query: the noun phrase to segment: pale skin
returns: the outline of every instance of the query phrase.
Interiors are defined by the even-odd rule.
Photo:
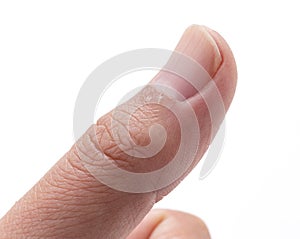
[[[154,204],[168,194],[191,171],[192,167],[179,179],[168,187],[153,192],[137,194],[127,193],[113,189],[98,181],[83,165],[76,147],[72,147],[27,194],[17,202],[13,207],[0,221],[0,238],[92,238],[126,238],[130,239],[163,238],[195,238],[206,239],[210,238],[209,232],[203,221],[195,216],[182,212],[167,210],[151,210]],[[232,52],[223,38],[217,33],[205,27],[193,25],[185,31],[176,48],[177,51],[192,58],[204,67],[217,86],[221,94],[226,110],[229,108],[235,90],[237,77],[236,66]],[[99,143],[103,152],[118,163],[120,167],[138,171],[150,171],[165,164],[168,160],[168,156],[173,155],[174,147],[180,137],[176,137],[179,133],[178,125],[172,115],[157,106],[150,106],[135,113],[133,126],[130,130],[131,136],[137,144],[146,145],[149,141],[148,129],[154,123],[159,123],[172,133],[173,137],[169,138],[162,153],[155,156],[148,161],[131,159],[118,149],[111,137],[111,130],[108,122],[111,118],[111,112],[100,118],[95,126],[97,130],[101,131],[101,139]],[[201,96],[182,79],[172,77],[164,73],[160,73],[149,83],[154,84],[158,82],[169,86],[179,91],[192,106],[197,116],[202,134],[196,159],[192,166],[194,167],[204,154],[211,138],[210,125],[210,120],[207,107]],[[209,87],[205,93],[210,94]],[[174,100],[171,96],[168,100]]]

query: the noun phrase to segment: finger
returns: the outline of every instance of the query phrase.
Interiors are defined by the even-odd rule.
[[[146,87],[143,91],[128,102],[100,118],[82,137],[26,195],[18,201],[0,222],[0,234],[7,238],[124,238],[132,231],[148,212],[152,208],[153,204],[173,188],[190,170],[182,169],[192,159],[187,156],[182,158],[180,166],[171,171],[163,173],[149,181],[141,179],[154,169],[158,169],[172,161],[181,139],[180,124],[172,112],[158,104],[149,104],[141,107],[137,107],[149,98],[161,99],[163,103],[179,108],[184,116],[188,113],[185,101],[179,101],[153,87]],[[210,33],[202,27],[192,26],[185,33],[177,47],[183,53],[192,57],[199,63],[203,65],[212,77],[217,76],[217,84],[227,107],[233,95],[231,88],[235,85],[236,78],[235,67],[231,51],[222,38],[214,33]],[[185,98],[191,101],[200,125],[202,135],[197,153],[198,156],[194,163],[202,156],[210,140],[211,122],[206,104],[201,98],[197,98],[197,91],[194,96],[188,85],[181,85],[178,90],[186,93]],[[126,148],[135,153],[148,153],[141,148],[133,146],[132,141],[139,146],[143,146],[162,141],[160,131],[149,131],[154,124],[163,126],[167,137],[163,149],[153,156],[146,158],[132,156],[126,152]],[[118,168],[128,172],[139,173],[140,178],[136,179],[136,174],[126,176],[119,174]],[[165,82],[167,86],[176,87],[178,78]],[[173,182],[169,184],[169,180],[174,178],[175,171],[181,175]],[[132,193],[137,188],[141,190],[149,187],[149,191]],[[121,120],[130,115],[129,126]],[[164,182],[168,182],[164,188],[159,187]],[[163,78],[167,79],[172,76],[168,74]],[[186,117],[185,120],[188,124],[190,119]],[[135,108],[134,112],[129,112],[131,108]],[[123,131],[128,128],[129,134]],[[158,190],[150,190],[152,186]],[[194,128],[188,128],[192,133]],[[190,152],[188,144],[186,151]],[[116,141],[115,135],[120,136]],[[149,133],[155,140],[151,140]]]
[[[208,229],[203,221],[199,218],[193,215],[179,211],[165,210],[152,210],[137,227],[128,237],[127,239],[147,239],[170,238],[187,239],[185,238],[194,239],[210,239],[210,235]]]

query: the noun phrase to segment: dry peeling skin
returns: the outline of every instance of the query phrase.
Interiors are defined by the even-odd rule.
[[[101,182],[115,189],[126,192],[144,193],[145,192],[154,192],[178,181],[194,162],[200,143],[199,123],[192,107],[186,102],[181,102],[166,95],[162,89],[157,86],[147,86],[138,94],[126,103],[119,106],[111,112],[98,120],[97,124],[91,127],[88,131],[76,144],[78,154],[87,169]]]

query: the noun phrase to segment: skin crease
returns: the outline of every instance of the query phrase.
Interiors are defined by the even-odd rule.
[[[127,193],[114,190],[95,179],[83,165],[80,156],[86,149],[82,148],[83,152],[79,152],[77,147],[73,146],[23,198],[18,201],[13,207],[0,221],[0,238],[93,238],[125,238],[132,232],[129,239],[140,238],[209,238],[208,232],[203,222],[193,216],[179,212],[165,211],[154,211],[139,225],[155,203],[170,192],[189,172],[197,163],[205,152],[210,142],[211,135],[209,114],[208,109],[201,95],[195,93],[194,89],[178,78],[162,72],[157,75],[150,83],[154,85],[157,81],[176,88],[182,92],[193,108],[199,121],[199,126],[202,134],[196,159],[187,172],[175,182],[167,187],[157,191],[140,194]],[[135,111],[131,118],[129,130],[134,142],[140,145],[147,145],[149,141],[148,128],[155,123],[159,123],[164,126],[168,133],[173,136],[168,138],[162,152],[147,161],[129,157],[120,150],[112,137],[111,120],[113,116],[111,112],[101,117],[93,127],[96,131],[95,144],[99,145],[99,149],[111,158],[118,166],[134,172],[148,172],[163,166],[171,160],[178,147],[180,133],[176,119],[172,113],[157,105],[151,105]],[[194,25],[186,30],[177,46],[176,50],[192,58],[203,66],[212,77],[222,96],[227,111],[234,94],[237,76],[234,58],[225,40],[217,33],[207,28]],[[148,94],[158,94],[154,90],[149,92],[147,88],[125,104],[134,104]],[[181,103],[167,96],[163,99],[177,104]],[[208,83],[205,89],[205,94],[210,95],[211,89]],[[183,225],[183,230],[178,230],[178,223]],[[116,110],[123,110],[121,106]],[[162,78],[167,80],[162,82]]]

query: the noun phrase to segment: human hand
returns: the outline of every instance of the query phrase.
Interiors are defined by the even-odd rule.
[[[151,81],[151,85],[162,84],[174,88],[182,94],[192,107],[198,120],[201,133],[201,138],[197,152],[197,156],[190,168],[186,171],[172,184],[162,189],[145,193],[134,193],[118,191],[100,182],[87,169],[82,161],[82,155],[89,154],[89,146],[95,146],[93,139],[97,140],[101,151],[120,167],[130,171],[139,172],[148,172],[161,167],[168,163],[174,155],[176,147],[180,140],[180,126],[172,114],[162,107],[155,105],[146,106],[134,112],[130,126],[130,135],[137,144],[144,146],[149,144],[148,129],[155,123],[163,125],[169,135],[173,136],[167,138],[166,144],[162,151],[149,159],[135,159],[125,154],[113,139],[112,135],[111,120],[113,116],[111,112],[101,117],[93,127],[96,131],[96,138],[90,137],[89,132],[79,141],[85,148],[73,146],[33,188],[21,199],[15,205],[0,221],[0,238],[125,238],[209,238],[208,231],[203,222],[195,217],[185,213],[162,210],[154,210],[143,220],[154,204],[171,191],[191,170],[204,154],[212,136],[209,110],[201,94],[183,80],[162,71]],[[192,58],[201,65],[209,73],[221,94],[225,109],[228,109],[234,94],[237,76],[234,58],[227,44],[219,34],[207,28],[196,26],[191,26],[185,32],[175,50]],[[149,94],[158,94],[152,90],[144,90],[126,104],[134,104]],[[177,100],[166,94],[164,100],[176,104]],[[203,90],[207,96],[213,95],[209,86]],[[110,170],[106,170],[107,175],[111,174]],[[102,168],[108,166],[103,163]]]

